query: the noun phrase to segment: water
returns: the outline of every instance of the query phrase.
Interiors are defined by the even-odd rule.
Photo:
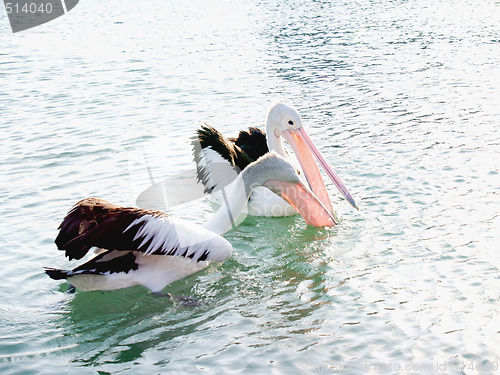
[[[493,1],[351,1],[342,3],[264,0],[250,4],[236,1],[193,2],[81,2],[70,13],[48,24],[12,35],[4,12],[0,10],[0,133],[1,211],[0,364],[2,373],[19,374],[64,372],[88,374],[125,373],[320,373],[495,373],[500,363],[499,233],[500,95],[500,3]],[[328,185],[342,221],[335,229],[308,228],[301,218],[248,218],[226,236],[236,249],[228,262],[168,286],[168,291],[202,300],[201,308],[188,308],[153,296],[141,287],[111,292],[64,293],[66,287],[43,274],[42,266],[73,267],[53,245],[58,225],[71,205],[85,196],[99,196],[117,204],[133,205],[138,195],[154,181],[193,168],[189,139],[204,121],[232,136],[245,126],[263,125],[268,107],[281,100],[299,108],[309,133],[349,188],[361,209],[354,212],[332,187]],[[169,209],[172,214],[200,222],[214,209],[206,199]]]

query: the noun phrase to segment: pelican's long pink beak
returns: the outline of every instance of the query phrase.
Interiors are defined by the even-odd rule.
[[[280,196],[296,209],[308,224],[317,227],[328,226],[332,226],[338,223],[330,212],[309,188],[308,188],[301,182],[287,182],[276,180],[268,180],[264,185]]]
[[[293,149],[302,168],[308,182],[313,192],[332,213],[333,209],[323,180],[314,158],[316,158],[319,163],[347,201],[355,208],[359,210],[353,198],[343,183],[333,169],[329,165],[303,128],[288,130],[281,133]]]

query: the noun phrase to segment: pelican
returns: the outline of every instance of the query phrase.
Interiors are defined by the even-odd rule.
[[[203,269],[211,262],[224,262],[232,255],[232,246],[222,235],[233,226],[238,215],[243,210],[252,191],[261,186],[268,188],[288,201],[302,216],[308,224],[315,226],[331,226],[335,224],[335,219],[318,199],[300,179],[294,167],[282,157],[274,153],[269,153],[250,164],[224,190],[225,203],[211,217],[203,227],[172,217],[164,212],[128,207],[120,207],[98,198],[88,198],[79,202],[70,210],[60,226],[55,243],[70,260],[83,258],[92,247],[97,247],[97,256],[72,270],[46,268],[45,272],[53,279],[65,279],[73,286],[82,291],[112,290],[140,285],[150,289],[154,293],[158,293],[169,284]]]
[[[334,212],[329,196],[314,157],[319,163],[344,197],[354,208],[359,209],[348,190],[335,172],[328,164],[303,127],[301,116],[296,110],[282,103],[278,103],[270,109],[267,119],[266,130],[267,134],[255,127],[250,127],[248,131],[240,131],[238,138],[227,138],[211,126],[206,125],[201,127],[193,141],[194,151],[194,158],[197,165],[198,181],[202,182],[206,193],[213,193],[233,180],[239,172],[245,169],[252,162],[271,150],[287,159],[287,155],[283,146],[282,137],[290,144],[301,166],[308,184],[311,189],[329,211]],[[248,204],[249,213],[260,216],[288,216],[298,213],[295,209],[275,194],[267,189],[257,188],[252,195]]]

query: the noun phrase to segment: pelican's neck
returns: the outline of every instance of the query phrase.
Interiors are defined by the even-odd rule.
[[[267,126],[266,124],[267,142],[269,150],[270,151],[274,151],[280,155],[286,158],[287,156],[284,149],[283,144],[281,137],[276,134],[276,126],[274,126],[268,121]]]
[[[237,218],[246,206],[252,189],[245,185],[243,173],[240,173],[236,179],[230,184],[221,189],[220,193],[222,193],[222,205],[208,220],[204,225],[205,228],[219,235],[222,235],[233,227]]]

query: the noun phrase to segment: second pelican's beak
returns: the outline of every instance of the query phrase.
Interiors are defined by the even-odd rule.
[[[264,183],[264,185],[287,201],[292,206],[296,209],[308,224],[316,227],[327,226],[332,226],[338,223],[336,221],[332,214],[315,195],[314,193],[301,182],[287,182],[276,180],[269,180]]]
[[[306,178],[312,190],[330,212],[334,212],[324,182],[314,158],[316,158],[319,163],[346,200],[355,208],[359,210],[353,198],[343,183],[333,169],[329,165],[303,128],[285,130],[281,133],[293,149],[302,168]]]

